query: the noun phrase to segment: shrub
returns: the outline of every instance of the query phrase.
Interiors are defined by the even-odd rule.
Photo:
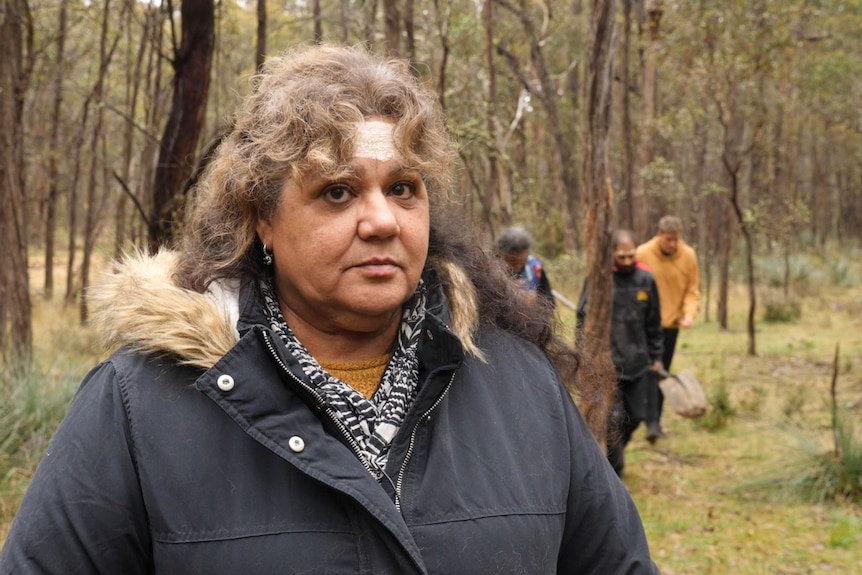
[[[736,415],[736,410],[732,405],[726,383],[722,382],[715,388],[714,392],[709,398],[709,402],[710,408],[704,416],[697,420],[697,425],[709,431],[716,431],[725,428],[732,417]]]
[[[838,449],[814,454],[807,452],[808,469],[803,470],[794,482],[801,495],[810,501],[817,503],[835,499],[847,499],[862,503],[862,442],[855,436],[853,425],[849,417],[840,416],[837,420],[835,432]]]
[[[762,476],[753,478],[742,485],[742,489],[759,488],[782,499],[798,499],[818,505],[830,501],[846,500],[862,504],[862,441],[855,433],[850,416],[843,415],[836,418],[834,433],[835,444],[828,449],[824,449],[823,443],[814,438],[821,437],[819,430],[811,429],[797,429],[791,432],[797,446],[789,450],[780,467]]]
[[[789,323],[798,321],[802,316],[802,311],[800,303],[796,300],[790,300],[785,302],[779,301],[767,301],[764,305],[764,321],[770,323]]]

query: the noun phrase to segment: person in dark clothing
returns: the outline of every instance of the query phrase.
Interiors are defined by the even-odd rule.
[[[0,574],[121,574],[125,575],[323,573],[331,575],[646,574],[657,574],[637,509],[601,451],[588,424],[602,420],[600,387],[573,380],[571,389],[580,395],[580,413],[560,375],[588,378],[590,370],[571,373],[590,360],[554,336],[554,315],[548,306],[537,306],[469,232],[471,228],[448,201],[455,153],[436,94],[413,75],[407,63],[354,48],[315,47],[267,60],[233,126],[198,183],[180,250],[126,258],[89,297],[92,321],[119,350],[87,375],[30,484],[0,554]]]
[[[513,276],[528,289],[542,295],[553,306],[555,302],[550,282],[541,260],[532,254],[533,240],[529,233],[524,228],[518,227],[510,227],[502,232],[493,245],[495,253],[504,260]]]
[[[611,354],[617,376],[618,386],[612,411],[608,418],[608,435],[609,441],[607,457],[617,474],[622,475],[624,467],[624,451],[638,425],[646,419],[651,380],[662,367],[663,343],[659,296],[653,276],[635,257],[636,244],[633,233],[627,230],[617,230],[613,235],[614,282],[611,342]],[[583,323],[586,312],[586,288],[581,295],[578,311],[579,322]]]

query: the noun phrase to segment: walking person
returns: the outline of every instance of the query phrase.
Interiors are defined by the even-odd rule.
[[[636,254],[638,260],[647,266],[655,278],[661,303],[661,315],[664,341],[663,368],[670,372],[680,328],[690,328],[694,323],[697,314],[699,302],[699,273],[697,257],[694,249],[682,239],[682,222],[678,217],[666,215],[659,220],[657,232],[653,238],[638,247]],[[650,412],[647,421],[647,439],[652,443],[665,435],[660,424],[664,398],[657,381],[653,377]]]
[[[626,230],[617,230],[613,237],[613,302],[611,336],[611,357],[615,368],[618,387],[615,395],[613,409],[608,419],[608,441],[607,458],[618,475],[622,476],[625,464],[624,451],[634,432],[647,415],[648,401],[653,374],[662,368],[663,338],[661,323],[659,296],[653,276],[636,259],[636,243],[633,232]],[[581,296],[577,314],[581,325],[586,315],[587,303],[585,286]]]
[[[494,247],[495,253],[504,260],[513,276],[529,290],[533,291],[545,298],[547,302],[554,306],[555,302],[548,276],[540,259],[531,253],[533,242],[531,235],[522,227],[510,227],[502,232],[495,242]]]
[[[583,419],[559,375],[590,360],[553,337],[553,313],[548,307],[524,315],[525,294],[471,235],[457,208],[447,202],[455,150],[433,91],[419,82],[404,62],[348,48],[318,47],[267,60],[232,128],[199,182],[180,251],[125,260],[91,296],[93,320],[119,350],[87,375],[28,488],[0,555],[0,574],[386,574],[390,575],[656,573],[638,512],[585,422],[597,420],[602,398],[578,379]]]

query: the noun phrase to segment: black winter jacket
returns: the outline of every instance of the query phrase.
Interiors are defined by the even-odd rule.
[[[317,396],[305,384],[301,369],[261,320],[253,290],[244,289],[236,344],[208,370],[181,365],[177,357],[120,350],[86,377],[32,481],[0,555],[0,573],[208,574],[454,574],[655,573],[639,516],[623,485],[616,477],[545,356],[535,347],[492,327],[479,330],[475,343],[487,355],[487,363],[467,355],[449,328],[445,305],[430,309],[420,350],[420,392],[391,448],[386,478],[379,484],[363,466]]]
[[[633,271],[626,273],[614,268],[613,278],[614,282],[611,336],[611,354],[619,382],[635,381],[644,375],[653,363],[662,358],[663,348],[663,333],[661,325],[660,305],[658,291],[652,274],[638,263]],[[578,311],[579,321],[582,323],[586,313],[586,288],[581,295]]]

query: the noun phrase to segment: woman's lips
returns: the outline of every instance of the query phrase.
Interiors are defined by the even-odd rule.
[[[377,277],[385,277],[393,274],[400,268],[395,261],[390,259],[370,259],[359,264],[355,267],[365,274]]]

